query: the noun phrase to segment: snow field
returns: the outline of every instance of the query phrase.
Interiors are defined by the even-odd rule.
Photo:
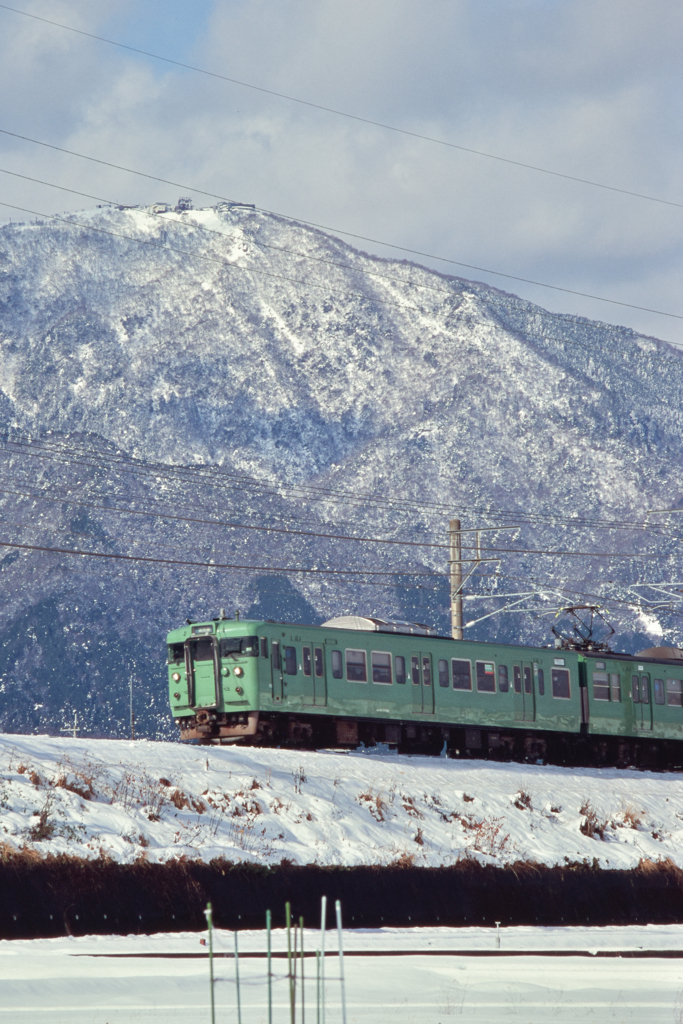
[[[469,857],[482,863],[503,865],[522,860],[549,865],[583,862],[603,868],[630,869],[645,861],[669,860],[683,867],[683,779],[680,775],[616,770],[571,769],[358,752],[306,752],[244,748],[198,748],[167,742],[72,739],[37,736],[0,736],[0,838],[8,851],[29,848],[42,855],[63,854],[87,858],[108,857],[125,864],[144,859],[157,863],[180,857],[276,864],[285,858],[297,864],[443,866]]]

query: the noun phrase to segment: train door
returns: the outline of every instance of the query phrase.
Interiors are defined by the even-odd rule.
[[[642,674],[641,676],[633,675],[632,680],[632,695],[634,707],[634,717],[636,729],[643,731],[651,731],[653,726],[652,711],[652,699],[649,674]]]
[[[516,721],[524,721],[524,698],[522,680],[522,664],[513,664],[513,687],[514,709],[514,717]]]
[[[533,668],[532,664],[523,664],[523,721],[535,721],[535,694]]]
[[[325,652],[323,647],[314,647],[313,657],[314,677],[314,703],[318,706],[326,706],[327,702],[326,677],[325,674]]]
[[[185,648],[187,676],[191,683],[190,689],[192,706],[196,708],[215,708],[218,703],[219,686],[220,678],[217,651],[217,642],[213,636],[189,637]]]
[[[271,646],[271,680],[272,698],[274,703],[281,703],[283,699],[283,676],[282,655],[280,643],[277,641],[272,641]]]
[[[312,645],[308,644],[304,644],[302,648],[302,658],[301,667],[303,674],[303,703],[307,705],[313,705],[315,702],[315,680],[313,668],[313,662]]]
[[[431,655],[422,653],[421,657],[422,679],[422,712],[425,714],[434,714],[435,707],[434,698],[434,686]]]

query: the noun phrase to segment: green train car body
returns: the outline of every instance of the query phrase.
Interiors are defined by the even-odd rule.
[[[379,620],[340,619],[319,627],[221,619],[177,628],[167,636],[170,707],[184,741],[350,746],[386,742],[405,750],[448,751],[453,754],[552,759],[572,764],[580,749],[598,763],[678,763],[683,761],[683,661],[455,640],[418,632],[409,634]],[[346,628],[346,621],[371,623],[370,628]]]

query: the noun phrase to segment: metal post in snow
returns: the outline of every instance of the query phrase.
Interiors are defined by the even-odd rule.
[[[268,983],[268,1024],[272,1024],[272,980],[271,957],[271,911],[267,909],[266,914],[267,946]]]
[[[295,996],[294,979],[292,973],[291,925],[291,904],[287,901],[285,905],[286,917],[287,941],[288,973],[290,992],[290,1020],[291,1024],[295,1024]]]
[[[321,899],[321,946],[320,969],[320,985],[321,1007],[321,1019],[320,1024],[325,1024],[325,981],[324,977],[325,959],[325,942],[327,903],[327,899],[325,895]]]
[[[133,699],[133,676],[131,675],[129,680],[130,706],[130,722],[131,740],[135,740],[135,723]]]
[[[241,1024],[241,999],[240,988],[239,965],[238,940],[238,932],[234,931],[234,946],[235,968],[236,993],[237,1001],[237,1014],[238,1024]]]
[[[346,1024],[345,980],[344,975],[343,945],[342,936],[342,924],[341,903],[338,899],[335,903],[336,918],[338,937],[338,948],[340,975],[341,991],[342,1017],[343,1024]]]
[[[319,950],[316,950],[316,1024],[321,1024],[320,1005],[320,967],[321,955]]]
[[[300,943],[300,956],[301,978],[301,1024],[305,1024],[305,1001],[304,978],[304,920],[303,916],[300,916],[299,921]]]
[[[207,922],[208,935],[209,957],[210,979],[211,1013],[211,1024],[215,1024],[214,980],[213,965],[212,916],[212,904],[209,902],[204,912]]]
[[[499,949],[501,948],[500,927],[501,922],[496,920],[495,925],[496,923],[497,932],[496,934],[497,944],[496,948]]]

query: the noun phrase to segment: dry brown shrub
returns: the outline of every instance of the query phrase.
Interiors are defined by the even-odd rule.
[[[414,838],[415,843],[421,846],[425,845],[424,844],[424,838],[422,829],[418,827],[416,834]]]
[[[25,774],[28,770],[30,766],[27,765],[23,763],[20,763],[17,767],[17,773],[20,774]]]
[[[203,814],[207,809],[207,805],[199,798],[190,798],[190,803],[193,809],[199,814]]]
[[[642,822],[642,813],[637,811],[633,804],[628,804],[623,811],[623,821],[625,826],[635,830]]]
[[[51,790],[47,795],[43,808],[39,811],[38,821],[33,825],[26,829],[26,834],[28,839],[33,842],[41,841],[53,838],[55,827],[55,823],[51,819],[52,805],[54,798]]]
[[[409,868],[414,866],[415,860],[415,854],[409,853],[407,851],[402,853],[393,861],[392,861],[390,866],[400,868]]]
[[[253,790],[262,789],[261,785],[257,779],[253,778],[250,788],[253,792]]]
[[[510,843],[510,834],[502,832],[502,818],[483,819],[479,820],[472,818],[466,819],[462,818],[462,825],[472,833],[474,838],[472,848],[489,856],[497,856],[506,852]]]
[[[520,810],[532,810],[532,803],[530,794],[525,791],[519,791],[513,802],[513,805]]]
[[[474,802],[475,798],[467,793],[463,793],[463,801],[466,802]]]
[[[183,809],[190,806],[189,800],[185,793],[179,789],[175,789],[170,798],[171,803],[179,810]]]
[[[165,787],[170,787],[173,783],[168,779],[162,776],[159,780],[160,785],[164,786]]]
[[[40,776],[37,771],[33,769],[30,774],[29,778],[32,784],[38,789],[42,784],[42,780]]]
[[[422,820],[424,816],[421,812],[415,805],[413,797],[401,795],[401,799],[404,810],[411,816]]]
[[[366,807],[375,820],[383,823],[386,819],[387,804],[382,798],[381,793],[374,794],[372,788],[366,792],[359,794],[356,799],[361,805]]]
[[[590,801],[586,799],[580,809],[580,812],[583,816],[583,820],[580,825],[580,832],[588,837],[593,838],[599,837],[600,840],[604,840],[608,822],[604,819],[600,817]]]

